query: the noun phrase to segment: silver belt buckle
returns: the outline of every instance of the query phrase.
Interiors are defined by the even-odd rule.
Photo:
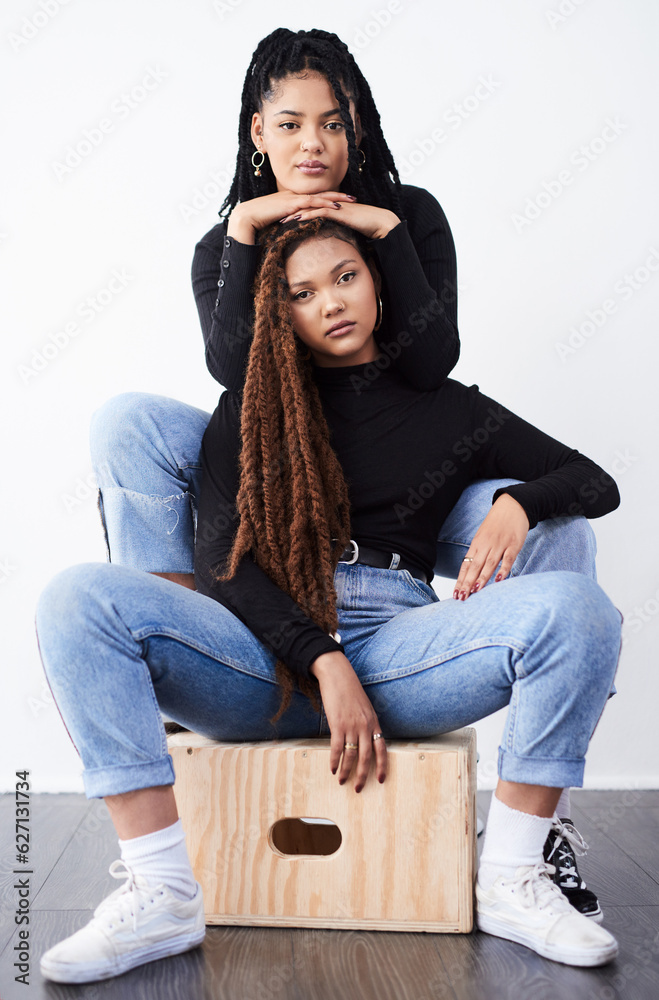
[[[354,540],[349,539],[350,544],[353,548],[354,553],[352,558],[348,560],[341,559],[340,562],[344,564],[351,565],[357,563],[359,556],[359,546]]]

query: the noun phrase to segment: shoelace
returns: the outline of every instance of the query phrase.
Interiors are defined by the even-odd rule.
[[[557,831],[559,837],[569,843],[577,855],[582,856],[589,850],[589,846],[583,837],[570,821],[566,823],[557,817],[553,821],[552,828]]]
[[[137,933],[137,916],[138,910],[142,905],[139,897],[147,895],[152,890],[140,887],[131,868],[120,858],[110,864],[109,871],[112,877],[116,879],[127,879],[126,883],[104,900],[97,909],[96,915],[100,917],[104,910],[115,904],[128,905],[128,898],[124,901],[121,897],[130,894],[130,901],[133,932]]]
[[[561,880],[561,885],[567,888],[581,888],[585,886],[577,870],[575,855],[584,856],[590,847],[572,823],[565,823],[557,817],[553,821],[552,830],[556,832],[555,842],[547,860],[551,861],[555,853],[558,852],[558,862],[557,866]]]
[[[540,863],[528,869],[526,873],[518,879],[505,880],[515,884],[519,894],[521,905],[527,908],[536,906],[540,909],[553,904],[558,904],[560,909],[571,909],[570,905],[551,878],[555,870],[553,865],[545,863]]]

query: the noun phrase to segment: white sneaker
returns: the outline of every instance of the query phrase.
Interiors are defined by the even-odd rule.
[[[202,891],[198,883],[195,896],[189,900],[178,899],[164,884],[153,887],[141,876],[134,876],[132,871],[123,861],[117,860],[109,868],[113,878],[128,878],[127,883],[108,896],[95,910],[93,918],[86,926],[48,950],[41,958],[40,966],[43,977],[52,981],[68,983],[85,983],[119,975],[138,965],[188,950],[200,944],[206,935]]]
[[[476,920],[480,930],[524,945],[546,958],[574,966],[597,966],[611,961],[618,953],[617,941],[609,932],[575,910],[551,878],[555,866],[543,864],[519,867],[513,878],[498,877],[490,888],[484,889],[476,882]]]

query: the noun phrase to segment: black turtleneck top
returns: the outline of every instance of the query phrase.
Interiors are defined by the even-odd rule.
[[[467,485],[476,478],[514,478],[524,482],[494,492],[493,503],[502,492],[511,495],[525,510],[531,527],[549,517],[582,514],[589,518],[600,517],[619,506],[619,494],[614,480],[594,462],[539,430],[478,390],[450,379],[427,392],[410,385],[384,354],[376,363],[340,368],[313,368],[333,446],[344,471],[351,501],[351,536],[358,544],[388,552],[394,551],[432,578],[439,528]],[[234,578],[222,583],[213,578],[213,569],[224,566],[236,531],[235,502],[239,481],[240,417],[241,396],[234,392],[224,392],[206,430],[202,445],[203,485],[200,501],[195,559],[196,587],[235,613],[259,639],[297,673],[305,676],[316,656],[341,647],[303,614],[296,604],[256,565],[251,555],[244,557]]]
[[[459,352],[457,321],[457,285],[455,248],[450,228],[441,206],[427,190],[403,184],[400,192],[405,218],[383,238],[369,241],[382,277],[383,322],[377,334],[380,345],[387,345],[396,369],[417,389],[430,389],[442,384],[457,363]],[[225,221],[209,231],[196,246],[192,266],[192,283],[205,343],[207,365],[214,378],[228,389],[239,391],[244,383],[245,368],[252,337],[254,310],[253,284],[260,257],[260,246],[243,244],[228,236]]]

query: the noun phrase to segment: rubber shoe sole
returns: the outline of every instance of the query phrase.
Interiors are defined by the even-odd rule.
[[[587,890],[588,898],[584,899],[585,894],[583,890],[571,890],[560,889],[577,912],[598,924],[602,924],[604,918],[604,914],[594,893]],[[586,909],[587,906],[592,908]]]
[[[51,981],[65,983],[84,983],[111,978],[122,974],[142,964],[182,953],[200,945],[205,937],[205,927],[189,934],[178,937],[172,940],[159,942],[117,956],[111,964],[107,961],[74,965],[67,963],[48,960],[47,954],[41,959],[40,968],[43,976]]]
[[[503,920],[499,920],[491,914],[482,914],[478,913],[476,919],[477,925],[480,930],[498,937],[522,944],[545,958],[564,964],[583,967],[593,967],[606,964],[614,959],[618,953],[618,944],[614,940],[607,946],[603,946],[596,952],[592,949],[570,949],[564,945],[556,946],[541,940],[532,934],[527,933]]]

